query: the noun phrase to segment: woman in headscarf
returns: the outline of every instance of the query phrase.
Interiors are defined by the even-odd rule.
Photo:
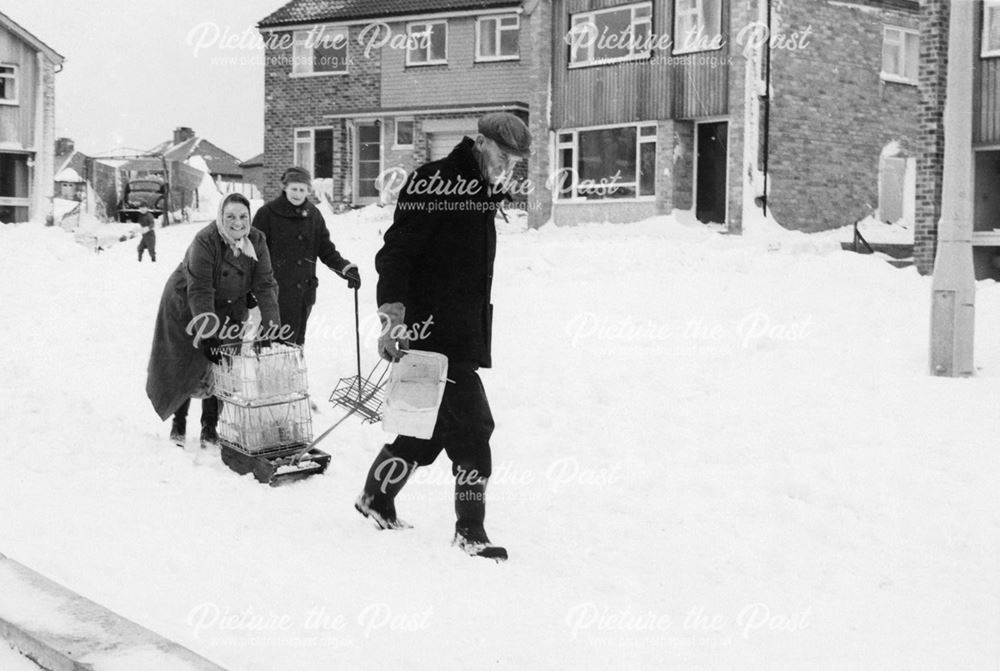
[[[247,293],[253,291],[261,312],[261,331],[266,338],[277,339],[281,323],[277,299],[277,284],[273,276],[268,248],[262,233],[251,227],[250,202],[240,194],[228,194],[220,205],[217,219],[196,234],[180,264],[168,280],[161,298],[148,367],[146,390],[156,412],[164,420],[173,415],[171,437],[179,446],[184,444],[187,413],[191,397],[202,398],[201,445],[217,442],[218,400],[207,390],[211,363],[219,360],[218,346],[241,341],[248,314]]]

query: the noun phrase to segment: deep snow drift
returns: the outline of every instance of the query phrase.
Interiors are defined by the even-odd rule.
[[[452,481],[446,457],[419,473],[397,500],[401,515],[416,527],[401,533],[377,532],[351,508],[371,459],[387,437],[379,427],[347,421],[321,445],[334,456],[328,474],[275,490],[229,472],[215,451],[173,447],[144,395],[145,369],[160,291],[198,226],[174,226],[158,231],[158,264],[136,263],[135,240],[94,255],[61,231],[28,225],[0,227],[2,334],[0,398],[0,508],[0,551],[233,670],[420,669],[891,669],[994,668],[1000,653],[1000,512],[997,476],[1000,471],[1000,287],[991,281],[978,284],[976,379],[938,379],[927,375],[930,280],[804,235],[729,237],[663,218],[632,225],[522,231],[516,221],[501,231],[495,278],[494,369],[482,373],[497,423],[486,528],[512,555],[505,566],[466,557],[450,546]],[[343,281],[323,268],[306,352],[319,432],[342,415],[324,402],[338,378],[354,372],[353,300]],[[332,219],[333,239],[362,270],[362,318],[370,328],[375,313],[373,257],[389,213],[376,208]],[[374,365],[374,333],[365,328],[363,365]],[[0,612],[21,607],[0,599]]]

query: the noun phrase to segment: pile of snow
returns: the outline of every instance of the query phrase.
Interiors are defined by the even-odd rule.
[[[209,169],[203,157],[199,155],[193,155],[186,160],[186,164],[203,172],[202,180],[198,188],[198,205],[197,209],[192,210],[191,219],[197,221],[215,219],[223,196],[215,182],[211,177]]]
[[[158,232],[158,263],[138,265],[133,250],[120,245],[100,255],[68,253],[48,228],[0,229],[0,265],[11,280],[0,285],[0,339],[18,345],[0,350],[1,508],[0,551],[229,668],[250,671],[302,668],[690,669],[946,668],[995,666],[1000,613],[1000,508],[996,507],[1000,424],[1000,283],[979,282],[976,299],[977,378],[937,379],[927,373],[930,279],[868,257],[765,235],[726,236],[665,217],[630,225],[549,226],[501,237],[494,281],[494,369],[480,371],[496,422],[487,522],[491,537],[512,551],[505,566],[466,557],[451,546],[453,482],[447,458],[418,471],[396,502],[402,517],[416,526],[402,533],[377,532],[352,509],[370,463],[388,437],[379,426],[348,420],[319,445],[334,456],[327,474],[274,490],[227,470],[216,451],[197,448],[198,402],[193,403],[187,449],[173,447],[144,394],[146,364],[160,293],[199,226],[171,226]],[[316,434],[343,416],[324,402],[339,378],[354,372],[353,292],[322,268],[306,351]],[[374,257],[390,208],[364,208],[333,219],[330,227],[340,252],[361,266],[361,327],[376,322]],[[364,330],[362,368],[375,366],[375,333]]]

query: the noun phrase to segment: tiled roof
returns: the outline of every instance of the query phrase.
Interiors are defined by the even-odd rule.
[[[452,11],[486,9],[520,5],[520,0],[292,0],[259,22],[259,27],[273,27],[323,21],[332,21],[366,19],[375,19],[414,14],[423,14]]]
[[[211,174],[234,175],[243,174],[238,159],[208,140],[196,136],[176,144],[169,141],[160,144],[148,151],[152,154],[163,154],[167,160],[185,161],[193,155],[197,154],[203,157]]]
[[[251,167],[262,166],[264,162],[264,153],[262,152],[258,154],[245,160],[240,163],[241,167]]]

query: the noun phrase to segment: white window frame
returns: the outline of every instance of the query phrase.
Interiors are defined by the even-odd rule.
[[[556,162],[557,170],[562,170],[560,163],[562,150],[571,148],[571,197],[561,196],[557,188],[552,191],[556,203],[605,203],[650,202],[656,200],[655,185],[653,194],[639,195],[642,148],[643,144],[651,143],[655,145],[658,133],[655,129],[651,135],[643,135],[642,128],[658,128],[655,120],[624,124],[612,124],[574,128],[564,128],[556,130]],[[636,134],[635,161],[635,182],[620,182],[619,186],[634,186],[636,196],[625,198],[606,197],[602,198],[587,198],[577,194],[579,178],[577,167],[579,151],[579,133],[599,130],[635,128]],[[561,139],[563,134],[572,134],[572,140]]]
[[[520,60],[520,18],[518,14],[496,14],[476,18],[476,53],[475,62],[488,62]],[[499,53],[501,42],[502,32],[509,31],[515,32],[518,36],[518,53],[511,55],[504,55],[500,54],[486,55],[482,54],[483,43],[482,36],[483,22],[488,20],[495,21],[494,33],[497,50]],[[502,22],[506,19],[514,19],[514,25],[503,27]]]
[[[297,128],[293,130],[293,165],[299,167],[303,168],[312,174],[315,164],[315,128]],[[300,142],[303,138],[307,138],[310,160],[308,166],[303,166],[301,161],[302,157],[300,150]]]
[[[570,18],[571,27],[570,31],[572,35],[577,26],[590,24],[598,31],[597,40],[588,40],[589,44],[575,45],[576,40],[570,37],[570,52],[568,60],[568,68],[573,69],[577,68],[598,66],[631,61],[648,59],[651,54],[651,49],[635,51],[636,44],[630,44],[630,53],[626,56],[596,59],[595,54],[595,43],[601,36],[595,20],[599,15],[630,10],[630,28],[635,36],[635,29],[637,25],[646,24],[648,28],[647,34],[652,36],[652,21],[653,3],[649,1],[627,4],[604,9],[572,14]],[[573,60],[578,48],[587,54],[583,60]],[[648,13],[643,16],[637,16],[638,9],[648,9]]]
[[[685,16],[694,16],[695,25],[701,24],[706,31],[704,37],[714,40],[722,33],[722,19],[723,5],[722,0],[690,0],[693,4],[686,12],[679,11],[678,6],[680,2],[689,0],[671,0],[673,9],[673,30],[672,34],[673,46],[672,54],[676,55],[696,53],[721,49],[724,39],[719,40],[719,44],[715,46],[695,46],[691,48],[683,48],[682,44],[686,32],[690,29],[691,25],[684,31],[678,30],[678,25],[681,18]],[[708,33],[709,29],[705,15],[705,6],[707,2],[718,2],[719,20],[719,35],[712,35]]]
[[[882,80],[892,82],[916,86],[919,82],[919,31],[898,26],[884,25],[883,30],[882,60],[880,76]],[[910,64],[915,68],[914,78],[908,77],[904,74],[886,72],[884,68],[886,50],[891,48],[898,49],[900,54],[899,62],[905,72]],[[917,40],[917,61],[911,64],[907,61],[907,35]],[[890,37],[891,32],[899,35]]]
[[[983,11],[983,19],[981,45],[981,52],[980,56],[984,58],[1000,56],[1000,43],[996,44],[991,50],[989,47],[989,37],[990,15],[994,13],[997,15],[996,21],[1000,21],[1000,0],[984,0]]]
[[[13,82],[13,97],[0,99],[0,105],[8,105],[15,106],[19,104],[19,94],[20,90],[19,81],[19,68],[18,64],[0,62],[0,66],[14,70],[8,74],[0,74],[0,76]]]
[[[407,33],[406,67],[414,67],[442,65],[447,64],[448,44],[449,37],[448,32],[448,22],[445,18],[441,20],[432,20],[420,21],[408,23],[406,27]],[[428,60],[420,62],[414,62],[410,59],[414,49],[409,48],[410,42],[413,38],[414,28],[418,26],[424,28],[434,25],[444,25],[444,58],[430,61],[431,42],[428,36],[426,45]]]
[[[415,135],[416,130],[414,117],[397,117],[394,122],[393,137],[393,142],[392,149],[413,149],[414,145]],[[398,132],[400,122],[408,122],[413,124],[413,131],[411,137],[411,142],[407,144],[399,144],[398,141],[399,137]]]
[[[343,76],[349,74],[349,60],[348,56],[349,34],[348,27],[343,25],[324,25],[320,38],[322,40],[330,39],[331,35],[335,34],[343,37],[345,49],[344,69],[335,71],[315,71],[313,59],[315,55],[315,49],[316,45],[312,45],[312,49],[306,49],[306,41],[315,28],[315,26],[307,30],[297,30],[292,32],[292,68],[290,76],[297,77]]]

